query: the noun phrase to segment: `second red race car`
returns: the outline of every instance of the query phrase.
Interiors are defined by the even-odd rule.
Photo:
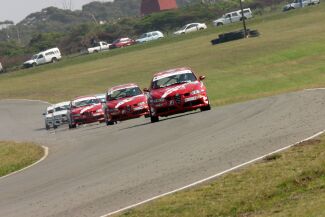
[[[76,128],[77,125],[96,122],[104,122],[104,112],[102,108],[102,104],[99,99],[94,96],[85,96],[83,97],[79,97],[71,101],[70,105],[70,109],[68,113],[68,118],[69,128]]]
[[[149,117],[149,109],[147,97],[136,84],[126,84],[111,88],[107,93],[106,97],[105,116],[105,120],[107,125],[112,125],[118,121],[121,121],[136,118],[143,116]]]
[[[206,111],[211,109],[208,97],[206,88],[202,81],[205,79],[205,76],[201,76],[197,77],[190,68],[178,68],[160,72],[155,74],[152,80],[150,88],[144,90],[149,92],[149,101],[151,122],[155,122],[159,121],[159,116],[167,116],[175,114],[194,110],[199,109],[202,111]]]

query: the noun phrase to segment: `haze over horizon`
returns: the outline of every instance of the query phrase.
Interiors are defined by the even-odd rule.
[[[9,20],[13,21],[17,23],[21,21],[30,14],[36,12],[40,11],[45,8],[52,6],[63,9],[80,10],[82,6],[91,2],[96,1],[94,0],[30,0],[26,1],[22,0],[9,0],[11,1],[4,0],[0,0],[0,21]],[[102,2],[113,1],[111,0],[96,0]]]

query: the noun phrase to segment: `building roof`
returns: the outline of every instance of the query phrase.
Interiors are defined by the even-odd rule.
[[[141,14],[144,15],[150,14],[156,12],[162,11],[165,10],[176,9],[177,7],[177,5],[176,0],[142,0],[141,7]]]

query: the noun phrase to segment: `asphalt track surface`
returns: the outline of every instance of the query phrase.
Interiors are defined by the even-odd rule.
[[[49,146],[49,156],[39,164],[21,172],[0,180],[0,216],[8,217],[19,216],[29,217],[62,216],[92,216],[97,217],[166,192],[179,188],[251,160],[309,137],[325,128],[325,90],[307,90],[298,92],[264,98],[215,108],[207,112],[193,112],[162,119],[159,123],[150,124],[148,119],[142,118],[124,122],[108,127],[103,124],[92,124],[73,130],[62,127],[55,131],[45,131],[42,114],[46,107],[44,103],[36,101],[12,100],[0,100],[0,140],[33,141]]]

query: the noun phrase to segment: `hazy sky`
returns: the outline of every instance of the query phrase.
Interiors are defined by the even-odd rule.
[[[70,1],[71,3],[71,9],[74,10],[81,9],[82,5],[86,4],[95,0],[0,0],[0,21],[8,20],[12,20],[16,23],[20,21],[30,14],[31,13],[41,11],[41,9],[51,6],[54,6],[60,8],[64,8],[68,9],[70,6]],[[103,2],[109,0],[97,0]]]

